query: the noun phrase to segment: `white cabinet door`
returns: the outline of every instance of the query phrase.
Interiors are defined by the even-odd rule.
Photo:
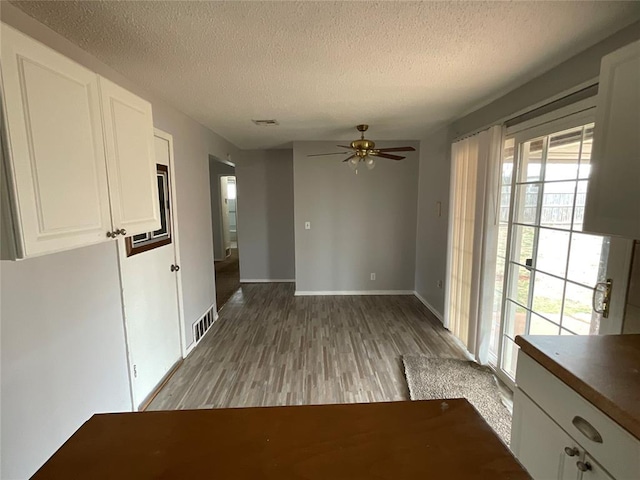
[[[580,449],[577,443],[572,439],[520,390],[516,390],[514,394],[514,407],[511,440],[511,449],[516,457],[529,473],[534,480],[578,480],[580,472],[575,463],[580,460]],[[569,449],[567,454],[565,448]]]
[[[108,240],[105,233],[111,229],[100,106],[100,100],[97,75],[9,26],[1,24],[2,79],[7,138],[6,179],[11,198],[16,245],[15,257],[24,257],[49,253]]]
[[[589,469],[582,472],[581,480],[614,480],[614,478],[607,473],[587,452],[584,457],[584,465]]]
[[[585,206],[584,230],[597,233],[640,239],[640,40],[604,57],[601,66],[598,100],[593,144],[592,167]]]
[[[100,76],[100,88],[102,103],[107,160],[107,166],[113,226],[123,235],[129,236],[156,230],[160,228],[160,213],[158,209],[158,193],[154,147],[154,137],[152,112],[150,103]]]

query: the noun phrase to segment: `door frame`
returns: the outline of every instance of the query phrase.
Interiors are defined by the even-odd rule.
[[[173,139],[172,135],[154,127],[154,136],[162,139],[168,142],[169,172],[169,184],[171,203],[171,213],[170,217],[172,238],[172,247],[174,251],[175,264],[180,265],[180,257],[177,210],[177,197],[175,185],[175,166],[173,148]],[[126,249],[124,242],[117,241],[116,243],[120,284],[121,304],[124,327],[125,346],[127,359],[130,395],[132,411],[139,411],[139,406],[145,399],[138,399],[135,394],[133,369],[134,363],[128,335],[129,327],[125,307],[123,282],[122,278],[123,270],[121,262],[126,255],[122,255],[121,249]],[[178,325],[181,360],[186,357],[184,322],[183,290],[181,275],[183,271],[179,270],[175,272],[176,286],[176,293],[178,309]],[[175,367],[167,372],[171,374]],[[162,379],[160,384],[166,380]]]
[[[511,194],[509,209],[509,219],[505,257],[505,267],[503,289],[503,295],[500,300],[501,306],[501,313],[497,351],[497,364],[494,369],[497,376],[511,388],[515,388],[515,382],[501,369],[501,364],[503,352],[503,333],[506,303],[506,297],[507,285],[510,280],[510,270],[509,265],[512,248],[512,234],[516,203],[515,184],[520,166],[521,146],[526,141],[590,123],[595,122],[596,98],[592,97],[511,127],[506,130],[503,141],[514,138],[514,165],[512,173]],[[598,335],[621,333],[624,325],[624,313],[633,249],[633,240],[625,239],[611,236],[609,259],[607,265],[608,276],[614,276],[617,281],[612,291],[610,315],[616,322],[601,323]]]

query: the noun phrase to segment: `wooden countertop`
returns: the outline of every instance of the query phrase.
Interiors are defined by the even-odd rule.
[[[100,479],[252,479],[330,479],[448,479],[526,479],[530,477],[473,407],[465,399],[405,402],[149,412],[93,415],[34,475],[34,479],[69,479],[73,478]]]
[[[582,336],[518,336],[515,340],[522,350],[637,438],[640,438],[640,334],[626,335]]]

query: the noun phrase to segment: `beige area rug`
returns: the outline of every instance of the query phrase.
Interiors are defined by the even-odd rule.
[[[466,398],[478,411],[499,436],[507,446],[510,442],[511,420],[511,414],[503,402],[502,395],[496,379],[492,371],[488,368],[471,361],[442,358],[432,358],[420,356],[403,356],[403,362],[411,399],[418,400]]]

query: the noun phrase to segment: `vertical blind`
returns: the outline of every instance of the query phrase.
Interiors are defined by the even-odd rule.
[[[447,273],[447,283],[445,305],[445,324],[452,332],[481,363],[486,350],[485,343],[489,340],[490,319],[481,319],[482,275],[485,238],[487,232],[486,223],[494,215],[487,215],[491,210],[496,187],[494,176],[500,161],[500,147],[502,135],[502,127],[496,126],[490,129],[454,143],[452,147]]]

